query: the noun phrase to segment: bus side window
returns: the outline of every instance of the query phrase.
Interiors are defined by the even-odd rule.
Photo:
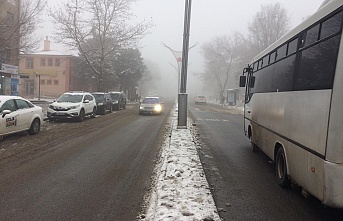
[[[287,44],[285,44],[283,45],[277,49],[277,56],[276,60],[279,60],[285,57],[286,56],[287,48]]]
[[[258,62],[255,62],[253,66],[253,70],[254,72],[258,70]]]
[[[264,67],[268,66],[269,62],[269,55],[268,55],[264,57],[263,60],[263,67]]]
[[[340,32],[342,27],[342,12],[341,12],[337,14],[323,22],[322,25],[320,35],[320,39],[322,39],[329,36]]]
[[[271,53],[270,56],[270,62],[268,63],[273,64],[275,62],[276,52],[277,51],[275,51]]]
[[[304,47],[306,47],[314,43],[318,40],[319,30],[319,24],[317,24],[317,25],[308,30],[307,29],[305,41],[304,43]]]
[[[298,39],[297,37],[296,39],[295,39],[290,42],[289,42],[288,46],[288,50],[287,55],[289,55],[295,53],[297,51]]]

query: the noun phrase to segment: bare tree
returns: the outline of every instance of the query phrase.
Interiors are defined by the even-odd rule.
[[[43,0],[16,0],[14,6],[11,11],[7,12],[7,16],[0,19],[0,25],[1,29],[0,38],[0,54],[3,54],[4,50],[14,50],[24,52],[31,52],[38,48],[39,44],[38,41],[41,40],[34,37],[34,32],[41,20],[39,16],[45,6],[46,2]],[[7,1],[0,1],[0,5],[5,3]]]
[[[287,32],[289,28],[289,20],[286,9],[281,6],[279,2],[274,4],[270,4],[262,6],[260,11],[256,13],[252,22],[248,24],[249,36],[248,41],[254,54],[257,54],[265,49],[274,42]]]
[[[56,30],[56,40],[78,51],[81,58],[84,59],[98,77],[98,88],[102,91],[102,80],[105,79],[105,75],[113,74],[109,68],[111,60],[120,49],[131,47],[146,34],[147,30],[151,27],[151,23],[144,21],[134,25],[130,25],[129,21],[132,17],[130,10],[130,4],[136,0],[69,0],[68,3],[62,5],[62,8],[51,13],[52,15]]]
[[[240,51],[242,40],[241,42],[240,37],[238,33],[234,33],[231,37],[226,36],[216,37],[211,41],[206,43],[201,47],[203,55],[205,59],[205,71],[199,75],[205,81],[215,81],[218,87],[219,91],[219,97],[222,103],[224,97],[224,93],[230,80],[235,83],[237,79],[238,74],[237,70],[241,63],[242,63],[243,55]]]

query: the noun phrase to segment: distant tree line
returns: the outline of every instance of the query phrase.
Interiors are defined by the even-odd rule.
[[[229,88],[238,88],[238,80],[243,68],[247,66],[251,61],[253,57],[265,49],[283,35],[289,30],[289,20],[286,9],[285,9],[278,3],[262,6],[260,11],[255,14],[251,23],[248,24],[248,34],[246,35],[236,32],[229,35],[219,36],[214,37],[211,41],[204,43],[201,48],[202,53],[205,60],[205,68],[203,72],[196,74],[208,85],[216,85],[218,95],[218,99],[222,100],[225,95],[225,90]]]

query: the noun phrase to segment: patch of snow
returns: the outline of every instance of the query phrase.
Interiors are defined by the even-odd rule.
[[[188,121],[188,125],[187,129],[177,129],[177,111],[172,111],[170,120],[172,127],[171,135],[166,139],[162,148],[161,158],[159,163],[156,167],[157,178],[148,201],[147,213],[141,216],[139,220],[150,221],[182,221],[221,220],[213,199],[199,158],[191,131],[190,118]]]

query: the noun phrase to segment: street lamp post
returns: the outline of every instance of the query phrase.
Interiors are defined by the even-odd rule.
[[[184,27],[184,31],[182,57],[181,82],[180,88],[180,92],[178,96],[178,128],[187,128],[187,109],[188,95],[186,92],[187,78],[187,74],[189,45],[190,28],[191,8],[191,0],[185,0],[185,8]]]
[[[36,77],[38,77],[38,100],[40,100],[40,74],[38,73],[36,73]]]

